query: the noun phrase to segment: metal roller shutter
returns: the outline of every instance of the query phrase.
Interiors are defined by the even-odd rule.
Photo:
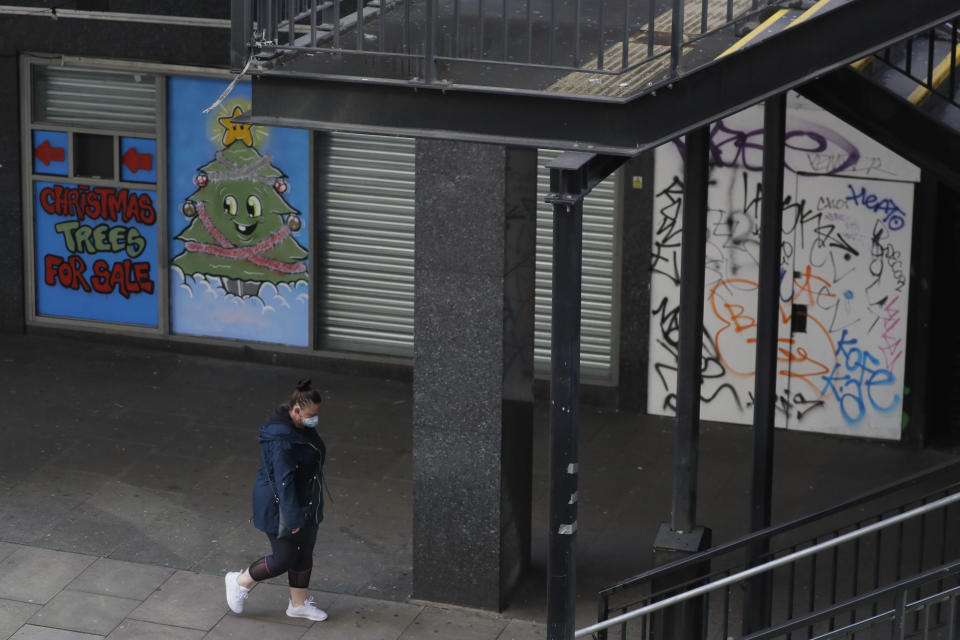
[[[328,348],[413,357],[415,140],[408,138],[337,133],[329,136],[325,219],[326,247],[324,253],[326,280],[323,293],[321,322],[324,346]],[[583,299],[581,339],[581,371],[583,378],[595,383],[615,384],[614,347],[616,239],[616,179],[610,178],[596,187],[584,205]],[[542,166],[559,152],[542,150],[539,157],[538,194],[535,360],[539,374],[549,374],[550,343],[552,250],[552,209],[542,201],[549,187],[549,174]]]
[[[583,232],[581,334],[581,378],[596,384],[616,384],[615,350],[617,266],[619,262],[616,239],[617,221],[617,173],[596,186],[584,201]],[[552,236],[553,214],[552,207],[543,201],[549,189],[549,172],[544,165],[561,153],[557,151],[540,150],[538,161],[537,268],[536,275],[535,363],[538,374],[549,376],[550,359],[552,268]]]
[[[413,357],[415,150],[412,138],[336,133],[330,135],[325,181],[325,246],[324,251],[325,281],[322,287],[321,328],[323,344],[325,348]]]
[[[157,89],[155,76],[149,74],[49,65],[36,65],[36,98],[34,120],[69,126],[109,127],[133,131],[154,132],[157,120]]]

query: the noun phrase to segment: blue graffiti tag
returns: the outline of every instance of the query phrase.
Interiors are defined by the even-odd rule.
[[[894,394],[888,406],[881,406],[874,397],[874,392],[877,387],[892,386],[895,382],[895,376],[890,370],[880,367],[880,361],[868,351],[856,347],[857,339],[847,337],[848,331],[844,329],[836,350],[837,361],[830,375],[821,376],[825,383],[821,395],[831,392],[839,403],[844,419],[851,424],[856,424],[864,418],[867,409],[865,398],[876,411],[889,412],[900,403],[900,395]]]
[[[883,216],[883,221],[892,232],[904,228],[906,213],[890,198],[879,198],[876,194],[868,193],[865,187],[860,187],[858,192],[852,185],[848,184],[850,195],[845,199],[857,205],[863,206],[868,209]]]

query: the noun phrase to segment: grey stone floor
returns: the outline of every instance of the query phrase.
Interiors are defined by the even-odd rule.
[[[534,496],[532,565],[506,611],[496,614],[412,602],[412,526],[411,383],[30,335],[0,337],[0,639],[266,637],[325,638],[543,638],[546,613],[547,485],[547,402],[538,403],[535,417]],[[257,586],[249,601],[250,615],[229,615],[222,596],[222,574],[245,566],[268,550],[266,540],[249,522],[249,497],[258,457],[257,425],[302,377],[311,377],[324,396],[321,432],[328,446],[327,481],[334,496],[318,539],[312,588],[332,618],[306,628],[283,616],[285,586],[280,581]],[[581,415],[580,523],[577,545],[577,626],[594,622],[598,589],[651,567],[651,545],[660,522],[669,519],[672,457],[672,421],[640,414],[583,408]],[[791,432],[777,432],[774,520],[793,517],[952,458],[949,452]],[[715,543],[746,533],[752,444],[749,428],[705,423],[701,433],[699,522],[712,528]]]
[[[0,546],[0,638],[18,640],[190,640],[231,638],[239,640],[306,640],[323,638],[330,640],[410,640],[459,637],[465,640],[530,640],[543,637],[542,624],[508,619],[496,614],[424,604],[394,602],[327,592],[316,593],[316,604],[327,611],[330,619],[321,623],[288,618],[284,613],[289,590],[284,585],[265,583],[255,586],[241,616],[226,611],[222,576],[2,542]]]

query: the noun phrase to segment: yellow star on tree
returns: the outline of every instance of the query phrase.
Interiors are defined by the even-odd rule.
[[[244,113],[240,106],[236,106],[231,116],[218,117],[218,121],[225,130],[222,140],[222,144],[226,147],[236,140],[241,140],[248,146],[253,147],[252,124],[238,123],[233,121]]]

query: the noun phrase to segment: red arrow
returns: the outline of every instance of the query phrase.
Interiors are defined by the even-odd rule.
[[[34,154],[37,159],[47,167],[52,161],[61,162],[65,160],[65,148],[52,147],[49,140],[45,140],[35,149]]]
[[[135,173],[142,169],[148,171],[152,170],[152,154],[141,154],[137,152],[135,148],[131,147],[122,155],[122,161],[128,170]]]

